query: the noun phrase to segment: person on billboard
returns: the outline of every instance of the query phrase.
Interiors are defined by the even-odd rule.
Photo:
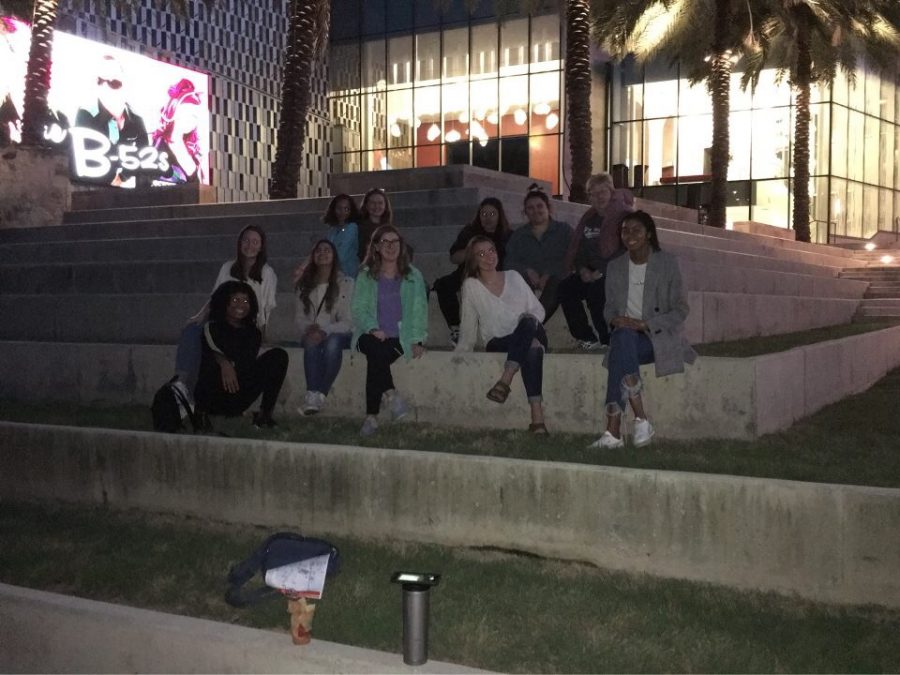
[[[74,128],[70,130],[76,174],[79,178],[89,178],[115,186],[134,187],[139,170],[145,168],[140,152],[151,144],[144,120],[132,110],[126,99],[126,90],[122,66],[114,56],[104,55],[97,68],[97,99],[94,104],[79,109],[76,114]],[[154,169],[162,169],[154,162]]]
[[[161,157],[165,153],[169,169],[157,179],[160,183],[169,184],[194,183],[195,182],[208,183],[206,157],[206,152],[203,140],[198,130],[201,119],[206,112],[203,106],[203,98],[190,80],[183,78],[168,89],[169,101],[162,109],[159,126],[153,133],[152,142]]]
[[[12,74],[15,70],[12,66],[15,57],[15,53],[6,34],[16,32],[16,26],[12,21],[4,17],[0,17],[0,48],[2,52],[0,56],[0,64],[4,64],[0,69],[0,112],[0,147],[8,145],[13,142],[21,142],[21,116],[12,98]]]

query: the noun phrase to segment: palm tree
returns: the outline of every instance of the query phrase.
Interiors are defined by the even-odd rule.
[[[590,6],[588,0],[566,0],[566,44],[565,83],[567,107],[567,132],[572,166],[570,192],[570,201],[583,203],[587,201],[586,184],[592,172],[591,88],[590,37]]]
[[[305,142],[308,111],[312,101],[312,75],[315,64],[322,56],[327,46],[330,26],[330,0],[291,0],[288,37],[284,56],[282,86],[281,109],[277,134],[277,145],[268,197],[272,199],[296,198],[298,180],[303,148]]]
[[[818,82],[832,83],[838,66],[853,76],[860,55],[871,65],[889,70],[895,67],[900,56],[900,6],[897,0],[755,0],[754,9],[758,14],[756,25],[760,51],[749,60],[745,78],[755,82],[764,66],[772,65],[789,72],[790,82],[795,94],[795,117],[792,190],[793,196],[792,226],[798,241],[810,241],[809,157],[810,91],[812,84]]]
[[[23,144],[35,146],[44,144],[43,130],[48,114],[47,97],[51,83],[52,49],[53,37],[58,16],[59,0],[33,0],[32,38],[26,75],[23,117]],[[176,13],[182,16],[188,16],[188,0],[169,0],[161,4],[170,4]],[[115,6],[120,10],[132,12],[140,3],[136,0],[114,0]],[[99,14],[105,15],[107,4],[98,0],[95,4]],[[87,9],[94,0],[83,0],[82,5]]]
[[[633,53],[640,63],[658,57],[679,60],[692,83],[705,80],[711,97],[713,126],[711,157],[712,185],[708,224],[724,228],[726,222],[727,180],[729,157],[729,111],[730,79],[733,65],[748,39],[750,18],[745,1],[729,0],[649,0],[626,2],[619,0],[592,0],[594,35],[596,40],[614,56],[622,57]],[[705,31],[701,28],[709,22],[711,16],[713,30]]]

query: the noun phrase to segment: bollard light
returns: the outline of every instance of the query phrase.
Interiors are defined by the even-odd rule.
[[[402,588],[403,646],[403,659],[405,664],[412,666],[422,665],[428,661],[429,599],[429,590],[440,582],[440,574],[428,573],[396,572],[391,577],[392,583],[399,583]]]

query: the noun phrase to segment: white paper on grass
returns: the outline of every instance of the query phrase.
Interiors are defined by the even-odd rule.
[[[267,570],[265,577],[265,582],[268,586],[293,593],[298,593],[310,598],[321,598],[324,587],[327,567],[330,556],[327,554]]]

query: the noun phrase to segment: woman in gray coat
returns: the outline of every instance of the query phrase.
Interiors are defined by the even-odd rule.
[[[682,326],[688,314],[689,309],[676,257],[660,250],[655,223],[650,215],[641,210],[627,215],[622,224],[621,235],[627,254],[613,260],[607,268],[605,318],[612,331],[609,351],[604,364],[609,370],[606,399],[607,429],[590,447],[597,448],[617,448],[625,446],[622,436],[622,416],[626,399],[630,402],[635,415],[633,443],[637,448],[649,444],[654,434],[654,428],[647,419],[640,393],[642,388],[639,372],[640,364],[655,363],[656,377],[683,372],[685,363],[693,363],[697,355],[682,334]]]

